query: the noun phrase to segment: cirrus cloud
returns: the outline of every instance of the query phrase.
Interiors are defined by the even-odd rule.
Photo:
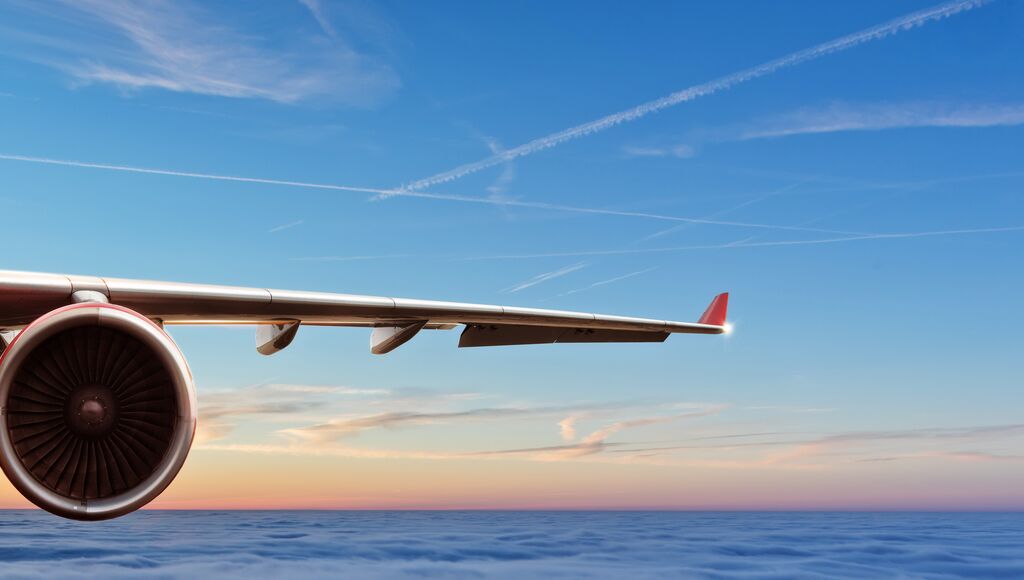
[[[14,5],[32,15],[28,30],[0,28],[7,39],[20,46],[21,57],[64,71],[77,84],[109,84],[127,92],[151,89],[224,97],[264,99],[284,103],[320,98],[353,105],[369,105],[398,87],[398,77],[389,66],[370,55],[355,51],[338,38],[275,32],[272,38],[243,29],[240,17],[229,21],[209,6],[185,1],[147,0],[125,3],[108,0],[56,0],[44,3]],[[252,10],[271,9],[254,4]]]

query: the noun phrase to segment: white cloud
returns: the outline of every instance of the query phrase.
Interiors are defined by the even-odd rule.
[[[328,445],[342,439],[358,435],[371,430],[471,422],[495,422],[508,419],[518,420],[542,418],[567,413],[577,416],[589,412],[614,409],[608,405],[552,406],[514,406],[429,410],[429,402],[411,399],[405,402],[408,407],[418,410],[391,410],[368,415],[354,415],[338,417],[314,424],[280,430],[279,433],[292,438],[297,444]],[[392,398],[384,403],[392,409],[403,402],[400,398]],[[434,406],[443,402],[436,394],[433,398]],[[463,402],[461,398],[455,397],[447,402]]]
[[[587,446],[586,452],[592,452],[591,447],[598,450],[602,449],[607,439],[611,436],[624,430],[709,416],[717,414],[726,409],[728,405],[717,404],[712,406],[703,407],[698,410],[669,415],[648,417],[615,422],[592,433],[582,440],[582,445]]]
[[[665,415],[658,415],[613,422],[593,432],[577,442],[560,445],[481,452],[476,454],[480,456],[517,456],[534,460],[546,461],[570,459],[600,454],[612,448],[621,447],[630,444],[607,441],[611,436],[626,430],[716,415],[730,406],[722,404],[716,404],[694,411]],[[575,438],[574,420],[569,425],[571,438],[567,438],[563,428],[563,440],[570,441]],[[563,422],[569,421],[574,416],[568,416]],[[634,453],[627,449],[621,449],[625,453]]]
[[[578,415],[571,415],[564,418],[558,422],[560,433],[560,435],[564,441],[570,442],[574,440],[576,436],[576,431],[575,426],[580,418]]]
[[[710,420],[733,406],[712,402],[570,404],[553,406],[520,403],[467,408],[465,392],[447,393],[413,388],[392,390],[325,385],[267,384],[225,391],[201,391],[201,429],[196,449],[251,453],[372,458],[459,459],[498,459],[503,457],[532,461],[580,461],[630,464],[711,466],[737,468],[822,469],[842,464],[903,459],[930,460],[1020,461],[1020,455],[1012,452],[1024,433],[1024,424],[870,431],[809,432],[792,430],[792,420],[769,412],[776,424],[760,421],[757,430],[733,431],[734,420]],[[489,431],[522,433],[522,424],[542,426],[557,422],[560,442],[540,429],[530,429],[529,447],[481,449],[470,439],[460,438],[464,443],[440,448],[424,443],[433,439],[424,435],[406,437],[407,444],[379,446],[381,431],[435,428],[470,430],[484,424]],[[768,411],[823,412],[827,410],[766,405],[752,408]],[[580,439],[580,421],[600,421],[599,426]],[[625,432],[643,433],[642,429],[655,429],[639,439],[620,439]],[[245,437],[231,435],[236,423],[246,422]],[[367,440],[366,447],[349,445],[354,436]]]
[[[996,459],[998,454],[988,453],[989,457],[985,457],[978,451],[963,452],[958,446],[965,444],[978,444],[984,442],[1006,443],[1024,437],[1024,424],[1007,424],[969,427],[909,429],[902,430],[849,432],[825,436],[814,440],[801,442],[785,451],[765,457],[765,461],[771,463],[815,461],[827,456],[838,454],[854,457],[856,461],[882,461],[913,456],[968,458],[977,460]],[[1016,459],[1016,455],[1002,458]],[[896,453],[905,449],[907,453]]]
[[[738,125],[726,126],[694,133],[685,137],[699,143],[722,143],[787,137],[792,136],[847,132],[860,132],[918,128],[975,128],[1004,127],[1024,125],[1024,103],[960,103],[938,102],[860,103],[836,102],[823,106],[807,107]],[[649,147],[626,145],[621,150],[628,157],[670,157],[685,158],[694,156],[698,150],[693,146],[679,145],[672,147]],[[670,232],[685,228],[685,224],[665,231]],[[801,184],[797,183],[782,189],[790,189]],[[647,238],[659,236],[661,232]]]
[[[291,384],[274,384],[267,385],[268,389],[284,392],[314,394],[362,395],[376,395],[383,396],[391,393],[389,389],[373,388],[360,388],[344,386],[309,385]]]
[[[492,184],[485,188],[491,198],[496,199],[501,199],[507,191],[510,185],[516,176],[516,167],[514,161],[510,161],[503,164],[501,172]],[[495,139],[490,137],[485,137],[485,142],[492,154],[499,154],[504,150],[500,143]]]
[[[202,390],[199,397],[201,419],[196,441],[207,442],[224,438],[234,430],[237,419],[241,416],[286,419],[295,419],[332,408],[330,396],[353,397],[388,397],[391,392],[385,389],[371,389],[329,385],[304,385],[271,383],[218,391]],[[346,400],[346,404],[352,404],[351,400]]]
[[[685,144],[678,144],[670,147],[647,147],[627,145],[623,147],[622,152],[628,157],[673,157],[683,159],[692,157],[697,153],[693,146]]]
[[[298,0],[300,4],[304,6],[320,27],[328,36],[337,37],[337,32],[326,15],[320,0]]]
[[[368,55],[360,54],[334,38],[331,42],[293,35],[270,40],[239,29],[239,23],[213,13],[209,6],[188,1],[142,0],[127,3],[111,0],[59,0],[60,6],[26,5],[41,19],[47,19],[44,33],[15,34],[16,38],[33,47],[34,59],[67,72],[79,84],[107,83],[128,91],[152,88],[225,97],[266,99],[286,103],[320,97],[349,104],[369,104],[398,87],[398,80],[391,68]],[[257,10],[258,3],[246,9]]]
[[[742,140],[783,137],[795,135],[829,133],[851,131],[875,131],[892,129],[926,127],[980,127],[1013,126],[1024,124],[1024,104],[973,104],[919,103],[854,104],[848,103],[836,103],[823,108],[807,108],[776,117],[739,132],[731,139]]]

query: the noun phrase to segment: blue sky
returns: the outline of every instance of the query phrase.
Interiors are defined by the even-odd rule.
[[[418,505],[459,505],[436,490],[451,473],[486,473],[496,465],[464,454],[585,444],[586,435],[625,448],[630,465],[644,464],[650,445],[683,447],[701,437],[740,437],[761,447],[656,452],[647,479],[586,484],[579,504],[565,499],[589,460],[608,473],[624,467],[609,447],[557,458],[509,453],[507,470],[542,470],[549,481],[513,505],[640,505],[645,492],[666,506],[733,505],[714,490],[731,490],[756,506],[953,507],[986,497],[994,507],[1021,507],[1021,440],[1020,339],[1024,208],[1020,154],[1024,125],[1023,6],[1014,2],[933,4],[928,2],[651,4],[641,10],[618,3],[378,3],[313,1],[265,4],[140,2],[125,7],[95,0],[72,3],[0,3],[0,206],[7,217],[4,268],[486,302],[694,320],[716,292],[730,290],[736,332],[727,338],[675,337],[664,345],[589,345],[456,351],[456,333],[426,333],[385,358],[370,357],[362,330],[304,329],[292,348],[267,360],[254,354],[249,329],[175,329],[207,401],[229,418],[191,458],[177,501],[202,500],[199,484],[228,456],[318,457],[301,468],[315,470],[336,460],[384,478],[369,449],[435,475],[421,490],[391,491],[366,505],[402,505],[403,494],[424,498]],[[303,426],[413,411],[469,414],[424,417],[329,442],[303,439]],[[543,147],[519,146],[702,85],[705,94]],[[321,386],[314,410],[295,388],[274,391],[288,413],[239,409],[266,385]],[[950,482],[927,498],[878,491],[894,482]],[[810,499],[744,487],[752,468],[759,482],[790,481]],[[892,21],[892,26],[831,51],[813,48]],[[678,474],[695,466],[708,476],[687,494]],[[446,180],[431,178],[488,158],[494,165]],[[122,167],[130,171],[68,165],[66,161]],[[323,505],[350,505],[324,491]]]

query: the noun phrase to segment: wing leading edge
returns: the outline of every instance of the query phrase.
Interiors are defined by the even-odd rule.
[[[727,292],[717,296],[697,323],[552,310],[357,295],[76,276],[0,271],[0,329],[21,327],[50,310],[73,302],[87,294],[132,309],[165,324],[243,324],[274,325],[260,330],[258,336],[265,346],[259,351],[270,355],[290,343],[299,325],[372,327],[371,351],[377,354],[387,353],[412,338],[421,329],[446,329],[465,324],[459,347],[557,343],[610,342],[662,342],[672,333],[719,334],[726,332]],[[275,329],[288,333],[282,338]]]

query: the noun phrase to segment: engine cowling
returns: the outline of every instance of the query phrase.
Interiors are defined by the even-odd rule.
[[[108,519],[136,510],[151,501],[171,483],[186,459],[196,428],[196,405],[194,385],[187,363],[172,339],[156,324],[133,310],[105,303],[79,303],[54,310],[29,324],[6,349],[0,362],[0,465],[14,486],[34,504],[57,515],[82,520]]]

